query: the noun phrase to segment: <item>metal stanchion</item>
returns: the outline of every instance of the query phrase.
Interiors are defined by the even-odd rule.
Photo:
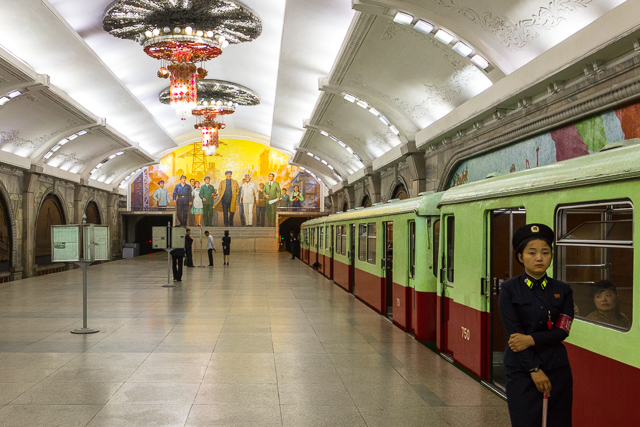
[[[203,241],[203,227],[201,227],[200,230],[200,265],[197,267],[200,268],[206,267],[203,264],[202,260],[203,256],[203,250],[202,248],[203,244],[202,239]]]
[[[171,280],[171,265],[172,261],[170,252],[172,249],[170,248],[166,248],[168,249],[165,249],[168,255],[168,275],[167,284],[162,285],[162,287],[175,287]]]
[[[99,332],[99,330],[92,328],[88,328],[87,323],[87,269],[91,262],[80,261],[75,263],[81,267],[83,274],[83,327],[75,329],[69,332],[75,334],[90,334]]]

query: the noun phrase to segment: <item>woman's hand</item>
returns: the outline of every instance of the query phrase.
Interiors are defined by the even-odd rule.
[[[549,396],[550,396],[552,386],[550,381],[546,374],[541,370],[537,372],[531,372],[530,374],[538,391]]]
[[[508,342],[510,349],[515,352],[519,352],[524,350],[532,346],[535,346],[535,343],[533,339],[530,335],[526,335],[518,333],[510,335]]]

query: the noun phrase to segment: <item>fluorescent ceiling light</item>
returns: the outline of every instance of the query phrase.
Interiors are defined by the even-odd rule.
[[[431,24],[423,20],[418,20],[414,26],[414,30],[415,29],[420,32],[426,34],[430,34],[434,28],[435,27]]]
[[[65,138],[61,140],[60,140],[58,144],[62,146],[63,145],[64,145],[69,142],[69,140]]]
[[[368,109],[368,105],[367,102],[363,101],[364,100],[359,100],[357,103],[357,105],[361,106],[361,107],[366,109],[367,107]]]
[[[354,96],[349,94],[345,94],[344,97],[344,99],[352,103],[354,103],[355,102],[357,98]]]
[[[54,146],[51,150],[53,152],[59,151],[58,150],[62,147],[59,145]]]
[[[104,163],[100,162],[102,163],[100,163],[95,167],[96,169],[101,168]]]
[[[411,24],[413,20],[413,16],[409,14],[402,12],[397,12],[393,20],[394,22],[405,25],[409,25]]]
[[[453,41],[454,37],[445,31],[441,29],[439,30],[438,30],[434,36],[436,39],[444,43],[445,44],[449,44]]]
[[[73,134],[68,137],[69,140],[73,140],[77,138],[78,136],[75,134]]]
[[[335,141],[339,141],[338,140],[335,136],[331,135],[329,136],[330,138],[331,139]]]
[[[109,156],[109,159],[112,159],[116,157],[116,154],[113,154]]]
[[[464,57],[466,57],[470,54],[471,54],[472,50],[470,47],[465,44],[461,42],[457,42],[452,48],[453,50],[459,54]]]
[[[372,107],[372,108],[369,109],[369,112],[375,116],[379,116],[380,115],[379,111]]]
[[[50,152],[45,155],[44,157],[45,159],[49,159],[53,154],[54,153],[50,151]]]
[[[340,146],[341,144],[341,146],[346,148],[347,147],[345,143],[340,140],[337,141]]]
[[[389,120],[384,116],[380,116],[379,120],[385,124],[387,126],[389,126],[391,124]]]
[[[362,160],[358,155],[354,153],[354,157],[359,161],[362,162]]]
[[[321,160],[322,163],[326,165],[328,165],[328,162],[325,160]]]
[[[10,98],[15,98],[21,95],[21,92],[19,91],[13,91],[8,94],[9,99]]]
[[[123,155],[124,153],[124,151],[122,151],[115,153],[117,156]]]
[[[78,134],[76,135],[81,136],[87,134],[87,131],[86,130],[82,130],[76,133]]]
[[[313,153],[309,152],[306,153],[306,154],[311,157],[313,157]]]
[[[327,164],[327,166],[330,168],[328,169],[334,170],[334,168],[330,165]]]
[[[315,160],[316,159],[318,161],[322,160],[317,156],[313,156]]]
[[[329,134],[325,131],[323,130],[319,132],[324,136],[327,136],[328,138]]]
[[[352,149],[350,148],[352,147],[347,146],[346,149],[349,153],[353,154],[354,153]]]
[[[482,69],[486,69],[489,65],[488,61],[479,55],[475,54],[470,60],[473,64]]]
[[[4,97],[4,96],[0,98],[0,106],[5,104],[11,100],[7,97]]]
[[[395,135],[399,135],[399,131],[398,130],[395,126],[391,125],[389,128]]]

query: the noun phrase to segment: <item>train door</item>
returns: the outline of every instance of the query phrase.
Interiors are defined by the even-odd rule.
[[[487,298],[489,318],[489,333],[487,337],[488,361],[489,366],[482,367],[491,385],[500,390],[505,391],[505,371],[503,361],[504,351],[508,338],[502,324],[498,309],[498,305],[500,286],[503,281],[511,277],[522,274],[524,270],[522,266],[515,261],[513,249],[511,243],[513,234],[517,229],[526,224],[526,212],[524,208],[515,208],[511,209],[502,209],[491,211],[487,217],[488,224],[486,228],[487,238],[487,279],[483,292]]]
[[[383,223],[384,239],[384,249],[385,257],[383,262],[385,273],[385,290],[386,312],[386,316],[391,319],[393,318],[393,221]]]
[[[444,217],[444,236],[442,256],[442,267],[440,273],[440,279],[442,284],[440,292],[441,314],[441,336],[440,351],[443,356],[453,362],[453,351],[450,347],[449,343],[453,341],[451,334],[456,333],[455,329],[450,327],[449,323],[451,319],[451,312],[453,301],[454,278],[455,232],[455,218],[452,214]]]
[[[327,241],[328,254],[330,258],[328,264],[329,271],[328,275],[329,279],[333,280],[334,255],[334,225],[328,227],[326,231]]]
[[[356,244],[356,224],[349,224],[349,236],[350,240],[349,245],[349,261],[350,265],[349,272],[349,292],[355,294],[355,262],[356,254],[355,256]]]
[[[314,264],[315,262],[317,266],[319,262],[320,242],[319,234],[320,232],[320,227],[316,227],[313,232],[314,232],[314,238],[315,248],[314,246],[315,253],[315,257]]]

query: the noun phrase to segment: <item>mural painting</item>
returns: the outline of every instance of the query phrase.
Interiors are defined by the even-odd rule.
[[[288,156],[272,148],[247,140],[226,139],[220,141],[220,146],[214,156],[206,156],[199,142],[181,147],[163,157],[159,164],[148,167],[131,184],[131,209],[141,209],[146,202],[151,210],[177,209],[178,224],[213,226],[228,224],[262,226],[274,226],[275,209],[320,209],[320,185],[311,175],[297,167],[288,164]],[[251,201],[251,214],[245,214],[244,205]],[[223,199],[226,188],[229,187],[229,199]],[[247,195],[246,201],[242,194],[243,188]],[[143,179],[146,171],[149,180]],[[272,194],[267,194],[272,187]]]
[[[9,218],[5,209],[4,203],[0,200],[0,272],[9,271],[10,267],[11,245],[11,239],[9,223]]]
[[[475,158],[463,161],[453,173],[449,186],[452,187],[484,179],[490,174],[500,175],[528,169],[598,152],[608,143],[616,142],[640,137],[640,103],[624,107],[582,120],[573,124],[539,135]]]

